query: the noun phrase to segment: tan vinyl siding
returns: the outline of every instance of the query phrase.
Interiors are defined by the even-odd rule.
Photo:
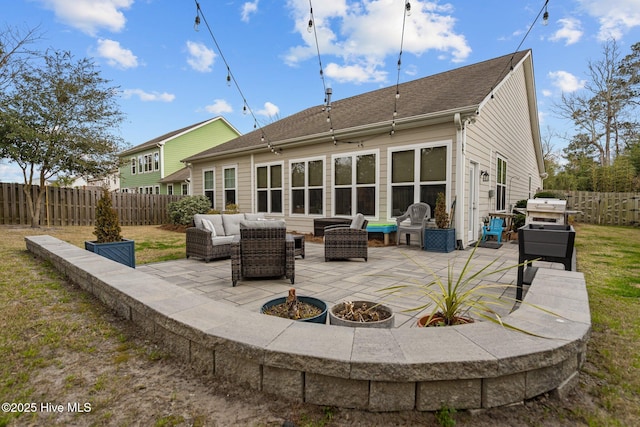
[[[490,189],[495,191],[497,174],[496,158],[498,154],[507,161],[507,192],[506,208],[519,200],[528,198],[528,181],[531,174],[533,191],[542,185],[532,141],[532,131],[528,107],[523,68],[519,66],[485,105],[475,123],[467,126],[467,162],[474,161],[478,163],[481,170],[488,170],[490,175],[489,182],[479,182],[480,188],[479,209],[481,216],[495,209],[495,196],[489,200],[488,193]],[[464,181],[468,184],[468,175]]]

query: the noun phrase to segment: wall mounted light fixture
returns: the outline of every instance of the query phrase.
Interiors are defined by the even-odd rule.
[[[484,170],[483,169],[480,173],[480,175],[482,179],[483,182],[488,182],[489,180],[489,175],[488,171]]]

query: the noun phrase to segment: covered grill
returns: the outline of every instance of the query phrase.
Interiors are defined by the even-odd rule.
[[[551,224],[564,225],[566,222],[566,200],[554,199],[530,199],[527,203],[525,224]]]

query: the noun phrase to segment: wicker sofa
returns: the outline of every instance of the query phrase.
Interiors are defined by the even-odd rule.
[[[240,234],[239,227],[241,221],[248,220],[265,220],[264,213],[253,214],[247,213],[241,213],[239,214],[198,214],[194,215],[194,226],[186,229],[186,258],[192,257],[201,258],[206,262],[213,259],[224,258],[229,258],[231,255],[231,243],[234,237]],[[212,226],[211,230],[204,226]],[[209,222],[202,222],[206,220]]]

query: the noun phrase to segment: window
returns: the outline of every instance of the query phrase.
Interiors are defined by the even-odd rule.
[[[295,161],[290,164],[291,178],[291,214],[317,215],[323,215],[324,185],[324,162],[321,158],[317,160]]]
[[[333,156],[333,182],[334,192],[333,197],[334,215],[354,216],[357,212],[367,216],[376,216],[377,212],[377,157],[376,153],[341,156]]]
[[[143,158],[142,156],[138,156],[138,173],[143,173]]]
[[[205,170],[203,173],[203,181],[204,195],[209,199],[211,208],[215,208],[215,195],[214,170]]]
[[[283,213],[283,175],[282,164],[259,165],[256,170],[257,204],[257,208],[258,212],[273,213]]]
[[[154,171],[158,171],[159,169],[159,164],[160,162],[159,157],[159,153],[157,152],[156,151],[153,155],[154,161],[153,165],[153,169]]]
[[[137,160],[134,156],[132,159],[131,157],[131,174],[133,175],[137,174],[136,173],[137,167],[136,169],[137,164]]]
[[[236,181],[237,183],[236,171],[236,167],[225,167],[223,170],[223,181],[224,203],[225,207],[230,204],[237,204],[236,193],[237,195]]]
[[[148,155],[144,155],[144,172],[151,172],[153,169],[153,159],[152,154],[146,154]]]
[[[443,145],[417,146],[391,151],[390,161],[391,175],[391,216],[396,217],[404,214],[408,206],[414,203],[421,202],[429,204],[431,208],[431,216],[434,217],[437,194],[441,192],[447,194],[449,154],[449,145]]]
[[[188,195],[189,193],[189,185],[186,183],[182,183],[181,186],[181,194],[184,195]]]
[[[173,189],[173,184],[168,184],[167,187],[167,193],[168,195],[172,195],[174,194]]]
[[[499,156],[497,158],[496,188],[496,210],[501,211],[506,209],[506,185],[507,167],[507,163],[505,159]]]

